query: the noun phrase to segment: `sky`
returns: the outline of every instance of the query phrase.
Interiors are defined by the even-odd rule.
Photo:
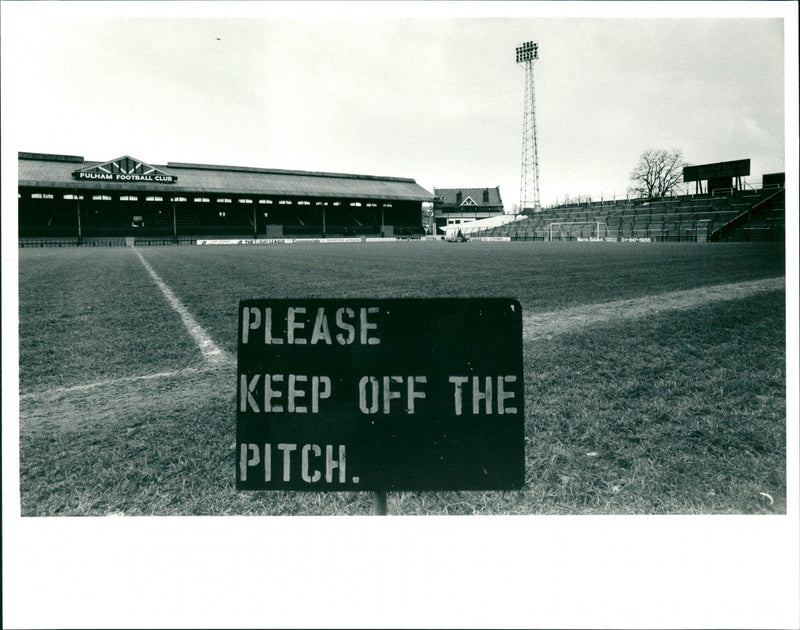
[[[640,154],[647,149],[680,149],[690,165],[751,158],[751,180],[784,169],[784,26],[780,11],[759,11],[726,3],[650,5],[603,3],[552,6],[536,3],[243,3],[16,3],[3,2],[3,84],[21,87],[4,92],[3,126],[12,121],[16,151],[71,154],[103,162],[126,154],[148,163],[185,162],[410,177],[425,188],[498,187],[508,212],[520,199],[524,71],[514,60],[515,47],[525,41],[538,41],[540,60],[534,65],[540,196],[543,206],[580,195],[624,197]]]

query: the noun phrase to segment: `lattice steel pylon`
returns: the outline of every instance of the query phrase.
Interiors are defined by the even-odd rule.
[[[520,209],[532,208],[535,212],[541,210],[539,190],[539,162],[536,125],[534,78],[533,65],[538,59],[538,43],[531,41],[522,44],[516,48],[516,63],[522,65],[525,71],[525,81],[523,127],[522,156],[520,195]]]

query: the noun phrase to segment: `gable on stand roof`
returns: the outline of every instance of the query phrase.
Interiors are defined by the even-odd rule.
[[[493,206],[502,207],[502,200],[500,194],[499,187],[491,188],[434,188],[434,194],[438,199],[439,202],[447,206],[461,207],[466,206],[473,206],[478,207]]]
[[[142,182],[173,183],[177,181],[177,176],[168,173],[156,167],[126,155],[117,159],[79,169],[73,172],[73,176],[77,179],[135,182]]]

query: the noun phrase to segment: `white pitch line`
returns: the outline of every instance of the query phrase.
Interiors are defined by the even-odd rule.
[[[172,307],[180,316],[185,326],[199,348],[201,353],[206,361],[213,365],[233,361],[227,353],[217,346],[207,333],[154,270],[135,247],[131,247],[150,274]]]
[[[547,312],[539,312],[523,315],[523,338],[528,341],[544,338],[571,332],[587,326],[616,321],[632,320],[663,313],[686,310],[709,304],[746,298],[763,292],[785,290],[785,277],[778,277],[703,287],[611,302],[584,305]]]
[[[156,379],[166,379],[212,371],[212,369],[225,366],[224,361],[217,364],[200,367],[189,367],[171,371],[132,376],[114,378],[71,386],[59,387],[39,392],[33,392],[19,395],[20,400],[36,399],[80,392],[108,386],[116,386],[120,384],[131,382],[144,381]],[[228,365],[233,366],[232,362]]]

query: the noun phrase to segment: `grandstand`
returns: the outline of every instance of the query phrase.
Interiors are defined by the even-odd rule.
[[[742,190],[715,190],[711,193],[674,196],[655,199],[635,199],[592,201],[560,204],[537,212],[526,211],[526,218],[509,224],[488,228],[461,226],[462,232],[470,237],[509,237],[513,240],[536,241],[564,240],[569,241],[591,240],[673,242],[734,241],[785,241],[785,187],[780,183],[765,183],[761,188]]]
[[[155,166],[127,156],[104,162],[90,162],[79,156],[19,153],[18,212],[19,246],[53,246],[191,243],[201,239],[305,238],[407,236],[422,236],[422,203],[433,201],[433,195],[408,178],[178,163]]]

